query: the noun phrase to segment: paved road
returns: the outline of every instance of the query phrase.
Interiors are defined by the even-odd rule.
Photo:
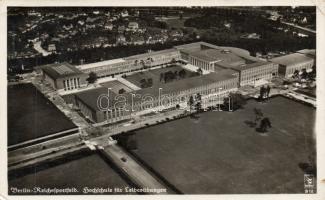
[[[160,183],[140,165],[121,148],[119,146],[115,145],[110,145],[112,146],[108,146],[102,147],[105,149],[100,149],[101,153],[102,153],[106,156],[115,164],[121,168],[124,173],[129,177],[134,184],[141,188],[158,189],[165,189],[167,188]],[[159,194],[166,194],[168,190],[164,190],[166,191]],[[158,193],[152,192],[148,192],[152,194],[156,194]]]
[[[286,22],[281,22],[281,23],[295,28],[298,29],[308,32],[314,34],[316,34],[316,31],[308,28],[302,27],[301,26]]]

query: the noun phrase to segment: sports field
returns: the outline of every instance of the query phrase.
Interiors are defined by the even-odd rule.
[[[12,85],[8,86],[8,145],[11,145],[34,139],[76,127],[61,111],[57,109],[55,105],[51,102],[31,84],[21,84],[17,85]]]
[[[192,77],[198,75],[194,72],[192,72],[183,68],[183,67],[175,65],[176,66],[171,66],[169,67],[156,69],[143,72],[138,72],[133,74],[126,77],[126,80],[130,81],[130,82],[139,87],[141,87],[141,82],[139,82],[143,79],[147,79],[151,78],[153,82],[153,85],[158,87],[165,84],[163,80],[161,82],[160,79],[160,74],[163,73],[170,71],[174,73],[176,71],[178,72],[184,69],[186,72],[184,78]],[[177,81],[177,79],[176,79],[172,81]]]
[[[251,99],[244,108],[235,112],[207,112],[199,115],[199,119],[186,118],[151,127],[137,131],[136,138],[139,149],[132,152],[151,167],[184,194],[207,194],[280,193],[304,193],[304,171],[302,165],[315,158],[315,143],[313,135],[315,116],[315,109],[282,97],[276,97],[265,103],[259,103]],[[260,133],[250,126],[255,117],[253,108],[261,108],[265,117],[269,117],[273,127],[266,133]]]
[[[14,187],[21,188],[33,189],[34,187],[47,188],[56,188],[60,189],[69,188],[75,188],[79,191],[76,193],[67,193],[70,194],[94,194],[90,192],[88,193],[83,193],[85,187],[88,187],[89,189],[96,188],[112,188],[110,189],[118,188],[122,189],[121,194],[124,194],[125,192],[124,188],[130,185],[111,167],[99,156],[97,154],[93,154],[87,156],[39,171],[38,172],[26,175],[25,176],[9,180],[9,193],[13,194],[10,189]],[[114,192],[105,192],[105,194],[117,193],[113,191]],[[58,194],[64,194],[63,192]],[[37,171],[37,168],[34,169]]]

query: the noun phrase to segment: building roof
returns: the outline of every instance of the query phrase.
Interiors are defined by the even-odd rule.
[[[256,61],[258,62],[254,62],[241,65],[233,66],[223,62],[217,63],[216,62],[216,67],[226,68],[233,69],[233,70],[240,71],[249,69],[258,67],[266,65],[272,64],[271,62],[261,61]]]
[[[207,50],[202,50],[190,53],[190,55],[199,59],[204,60],[210,62],[218,62],[223,61],[231,65],[233,63],[241,62],[245,62],[245,60],[230,51],[229,51],[222,49],[205,49]]]
[[[313,61],[314,59],[303,54],[299,53],[294,53],[287,55],[278,57],[271,59],[271,63],[272,62],[283,65],[287,66],[289,65],[293,65],[306,62],[309,61]]]
[[[129,22],[128,26],[130,27],[131,26],[138,26],[138,23],[136,22]]]
[[[189,44],[180,45],[173,47],[181,51],[186,53],[190,53],[202,50],[209,49],[224,50],[229,51],[234,54],[247,60],[257,61],[258,59],[252,56],[250,56],[250,52],[244,49],[239,48],[235,47],[221,46],[219,46],[204,42],[200,41],[202,42],[189,43]]]
[[[125,60],[121,58],[117,58],[119,59],[108,60],[99,62],[92,63],[76,66],[78,69],[83,70],[99,67],[104,66],[111,65],[113,64],[125,62]]]
[[[62,78],[72,76],[80,75],[84,74],[84,73],[80,71],[80,70],[66,62],[62,62],[64,63],[57,63],[45,65],[39,67],[43,72],[53,79],[55,80],[59,78]]]
[[[108,89],[104,87],[99,87],[94,89],[88,90],[81,92],[75,94],[77,98],[90,108],[95,111],[99,111],[100,109],[99,110],[98,100],[101,95],[107,95],[108,93]],[[110,100],[114,99],[114,98],[116,95],[112,92],[109,93]],[[106,107],[108,102],[103,99],[101,102],[102,103],[102,107]],[[112,102],[111,100],[110,103]]]
[[[230,69],[226,69],[216,73],[211,73],[206,75],[198,76],[171,82],[167,83],[162,86],[160,91],[161,95],[165,95],[170,94],[175,92],[184,91],[188,89],[206,85],[218,82],[235,78],[238,76],[238,72]],[[81,100],[85,104],[93,110],[100,111],[97,102],[98,97],[101,95],[107,95],[108,89],[103,87],[100,87],[95,89],[82,92],[76,94],[77,98]],[[122,94],[125,97],[128,104],[131,102],[135,103],[141,101],[142,98],[146,96],[157,97],[159,96],[159,87],[154,87],[143,89]],[[111,91],[109,95],[110,95],[110,105],[115,105],[113,104],[117,102],[113,100],[117,95]],[[103,107],[107,106],[107,101],[103,100]]]
[[[238,72],[235,71],[230,69],[227,69],[220,71],[217,73],[210,73],[205,75],[188,78],[177,81],[170,82],[163,85],[161,91],[163,95],[166,94],[170,94],[175,92],[187,90],[188,89],[197,87],[207,85],[221,81],[236,78],[237,75],[238,77]],[[133,93],[142,95],[149,94],[150,94],[154,96],[158,96],[159,92],[159,88],[157,87],[151,87],[153,88],[148,88],[140,90],[134,91],[133,92]]]
[[[314,49],[303,49],[296,52],[299,53],[304,54],[313,58],[317,57],[316,56],[316,50]]]
[[[167,50],[153,51],[147,53],[135,55],[133,56],[130,56],[123,59],[127,60],[130,60],[141,59],[156,55],[163,54],[171,53],[179,51],[175,49],[165,49]]]

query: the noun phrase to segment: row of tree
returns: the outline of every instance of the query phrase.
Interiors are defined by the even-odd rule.
[[[265,88],[264,84],[260,89],[260,92],[259,99],[262,100],[266,98],[269,98],[269,96],[271,89],[269,85],[268,84]]]
[[[300,79],[311,80],[315,80],[316,76],[316,66],[313,66],[312,70],[311,72],[307,72],[307,70],[305,69],[300,70],[302,71],[296,70],[294,72],[292,78]]]
[[[172,81],[176,79],[181,79],[185,78],[187,73],[186,70],[182,69],[178,71],[176,69],[174,72],[172,71],[171,70],[166,72],[160,73],[160,82],[164,81],[164,83],[166,83]]]

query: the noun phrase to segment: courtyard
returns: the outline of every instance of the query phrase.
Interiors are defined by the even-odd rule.
[[[153,171],[163,177],[172,185],[183,193],[188,194],[243,194],[304,193],[304,166],[310,162],[315,165],[316,156],[315,149],[314,133],[315,109],[281,96],[272,98],[266,103],[259,103],[254,100],[249,100],[243,109],[232,112],[221,112],[213,111],[200,114],[195,118],[188,117],[136,131],[137,149],[131,151],[141,162],[153,169]],[[250,125],[255,118],[254,108],[260,108],[265,116],[270,119],[272,126],[266,133],[258,132]]]
[[[161,74],[169,72],[171,72],[175,74],[175,72],[179,74],[179,72],[183,70],[185,72],[182,77],[179,75],[175,76],[175,79],[167,81],[167,82],[176,81],[180,79],[183,79],[199,75],[195,72],[190,71],[178,65],[172,65],[172,66],[155,69],[142,72],[138,72],[128,76],[125,79],[137,86],[141,88],[143,88],[143,86],[141,82],[141,80],[146,79],[144,80],[152,79],[152,85],[159,87],[160,85],[164,85],[165,84],[164,80],[160,79]]]

